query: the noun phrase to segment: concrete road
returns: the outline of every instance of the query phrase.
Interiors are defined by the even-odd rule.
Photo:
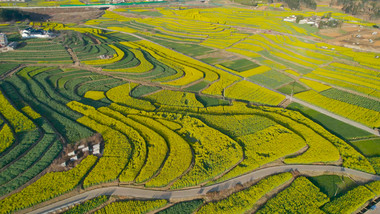
[[[380,176],[375,175],[355,170],[337,166],[319,165],[286,165],[282,166],[278,166],[261,169],[226,181],[208,186],[182,190],[162,191],[164,190],[154,190],[130,187],[106,187],[85,192],[80,194],[38,209],[30,213],[34,214],[41,213],[50,213],[75,204],[103,195],[109,195],[126,196],[141,199],[151,199],[184,200],[204,197],[207,193],[229,189],[233,188],[238,184],[244,184],[251,181],[257,181],[265,177],[276,174],[286,172],[297,171],[304,175],[311,173],[314,175],[319,174],[338,174],[345,175],[370,181],[380,180]]]

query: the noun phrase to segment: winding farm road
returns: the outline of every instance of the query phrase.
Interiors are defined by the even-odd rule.
[[[170,191],[156,190],[128,187],[107,187],[91,190],[66,199],[46,206],[30,212],[31,214],[44,213],[50,213],[93,198],[103,195],[125,196],[142,199],[156,199],[179,200],[187,200],[204,197],[207,193],[225,190],[233,188],[239,184],[244,184],[253,181],[257,181],[265,177],[279,173],[297,171],[303,175],[307,175],[310,173],[314,175],[319,174],[335,174],[346,175],[351,177],[368,181],[380,180],[380,176],[374,175],[359,171],[338,166],[320,165],[285,165],[283,166],[278,166],[265,168],[219,183],[208,186],[182,190],[174,190]]]

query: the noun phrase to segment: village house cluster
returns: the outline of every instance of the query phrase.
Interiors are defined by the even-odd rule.
[[[15,42],[8,42],[8,40],[6,34],[2,33],[0,33],[0,52],[5,52],[13,50],[17,47],[17,43]]]
[[[88,154],[97,155],[101,155],[102,153],[101,149],[101,145],[100,143],[96,143],[98,144],[88,145],[82,144],[77,147],[77,149],[75,149],[67,154],[67,156],[66,161],[62,162],[60,166],[65,167],[72,162],[74,162],[80,159],[85,156],[90,155]]]
[[[327,17],[313,16],[309,17],[305,17],[301,16],[302,17],[298,17],[295,15],[290,15],[292,16],[285,17],[283,20],[283,21],[296,23],[301,24],[307,24],[313,26],[317,28],[320,28],[322,23],[327,23],[329,27],[337,27],[339,21],[331,17],[325,16]]]

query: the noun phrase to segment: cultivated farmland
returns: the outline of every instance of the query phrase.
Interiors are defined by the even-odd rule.
[[[379,180],[380,166],[379,134],[380,122],[380,57],[378,53],[339,46],[318,33],[318,28],[282,20],[292,15],[309,17],[324,16],[325,12],[280,10],[277,4],[263,4],[267,9],[216,6],[208,7],[160,7],[156,6],[108,8],[97,18],[80,23],[38,22],[23,21],[10,24],[0,24],[0,32],[4,32],[11,40],[21,42],[14,51],[0,52],[0,213],[43,211],[51,203],[68,213],[119,213],[123,212],[138,213],[156,212],[161,213],[350,213],[358,211],[371,200],[380,196]],[[56,37],[23,39],[14,36],[14,29],[27,27],[55,32]],[[370,28],[373,23],[338,12],[329,15],[357,30]],[[325,188],[337,185],[335,194]],[[76,198],[75,206],[67,205],[71,199]],[[83,2],[67,1],[67,4],[83,4]]]

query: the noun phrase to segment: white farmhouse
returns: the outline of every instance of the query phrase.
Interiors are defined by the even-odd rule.
[[[53,34],[48,31],[47,31],[40,29],[37,30],[32,28],[28,28],[24,30],[19,31],[23,39],[24,38],[49,38],[53,37]]]
[[[93,145],[93,149],[92,153],[95,155],[100,154],[100,144],[95,144],[97,145]]]
[[[297,16],[293,15],[292,16],[284,18],[283,21],[290,22],[296,22],[296,17]]]

